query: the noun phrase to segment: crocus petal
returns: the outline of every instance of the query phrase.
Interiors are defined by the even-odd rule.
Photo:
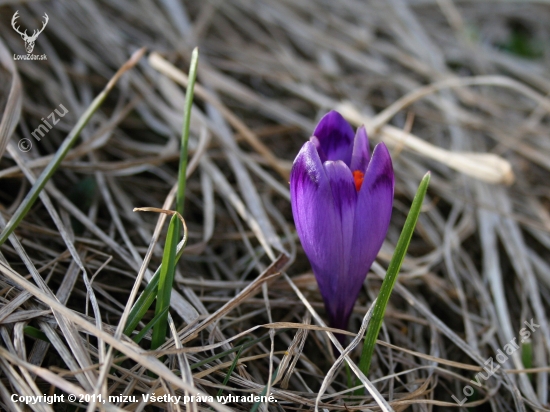
[[[365,173],[370,160],[370,153],[369,142],[365,127],[361,125],[358,129],[355,137],[353,149],[350,166],[351,171],[359,171]]]
[[[342,241],[342,227],[340,214],[334,205],[334,199],[327,175],[313,142],[306,142],[300,151],[294,162],[290,177],[290,190],[292,211],[297,231],[304,250],[309,259],[315,274],[324,273],[336,274],[341,270],[340,265],[341,256],[343,252]],[[324,285],[330,285],[328,277],[319,277]]]
[[[317,138],[318,146],[326,156],[326,160],[342,160],[346,165],[350,165],[352,149],[353,149],[354,131],[347,121],[336,111],[331,111],[322,118],[315,129],[313,135]]]
[[[336,217],[339,221],[341,233],[338,246],[335,242],[335,238],[325,240],[324,249],[338,251],[338,254],[329,257],[337,263],[337,272],[326,271],[323,265],[313,269],[330,319],[330,325],[337,325],[345,315],[345,311],[349,303],[349,296],[342,292],[348,281],[348,276],[354,229],[354,219],[357,201],[357,193],[351,171],[342,161],[327,161],[324,165],[327,176],[330,183],[334,201],[334,209],[336,213]],[[325,224],[327,208],[322,211],[321,224]],[[317,239],[318,243],[322,239]]]
[[[368,270],[374,261],[381,247],[389,226],[392,211],[394,188],[394,175],[390,155],[385,145],[381,143],[376,146],[371,160],[368,166],[362,186],[358,193],[358,197],[354,223],[354,232],[350,256],[349,281],[346,285],[346,289],[343,293],[347,293],[352,306],[360,290]]]
[[[316,136],[311,136],[309,140],[315,145],[317,151],[321,161],[323,163],[328,160],[327,156],[321,146],[321,142],[319,140]]]
[[[349,267],[354,218],[357,196],[351,172],[342,161],[321,163],[317,150],[312,142],[307,142],[302,148],[294,162],[290,178],[290,189],[292,210],[297,231],[304,250],[310,262],[331,319],[339,319],[342,308],[349,298],[339,292],[347,281]]]

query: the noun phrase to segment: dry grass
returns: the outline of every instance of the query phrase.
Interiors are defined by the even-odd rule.
[[[148,47],[147,57],[123,76],[26,218],[0,251],[0,401],[3,411],[73,411],[69,405],[26,405],[10,402],[10,395],[73,394],[137,395],[140,402],[80,405],[83,410],[209,410],[208,403],[150,404],[141,401],[141,394],[214,395],[272,393],[277,402],[260,405],[260,410],[399,410],[427,411],[457,408],[466,385],[476,389],[462,409],[502,411],[549,410],[550,306],[550,138],[550,7],[546,1],[375,0],[309,0],[153,1],[1,1],[0,78],[1,227],[94,97],[137,48]],[[293,228],[287,181],[293,158],[322,114],[336,107],[354,124],[365,123],[374,142],[383,140],[391,147],[397,179],[395,206],[389,235],[355,308],[351,337],[364,326],[418,182],[427,170],[433,171],[429,194],[385,320],[370,376],[361,379],[370,392],[355,398],[347,389],[346,369],[333,358],[320,295]],[[115,333],[136,279],[149,280],[161,261],[166,215],[132,212],[134,207],[172,208],[188,59],[193,46],[200,45],[199,81],[192,118],[186,214],[190,240],[177,272],[171,307],[171,336],[160,352],[148,352],[149,336],[139,346]],[[489,380],[471,383],[486,361],[507,345],[532,318],[540,326]],[[45,11],[50,23],[37,39],[35,54],[47,54],[47,61],[14,61],[13,54],[25,54],[23,41],[7,23],[18,9],[22,27],[38,27]],[[39,142],[30,134],[60,103],[69,111]],[[214,357],[251,340],[226,385],[222,385],[237,351]],[[210,404],[216,410],[252,410],[253,403]],[[40,329],[50,343],[24,335],[26,325]],[[125,360],[105,362],[110,346]],[[33,145],[29,152],[19,151],[18,142],[27,137]],[[360,346],[347,352],[349,363],[358,362]]]

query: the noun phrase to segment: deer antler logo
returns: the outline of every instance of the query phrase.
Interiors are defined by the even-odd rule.
[[[48,16],[45,12],[44,16],[45,20],[41,29],[39,30],[34,30],[32,36],[27,36],[27,29],[23,32],[19,31],[19,26],[16,27],[16,20],[19,18],[18,11],[16,11],[12,18],[12,21],[11,21],[13,29],[22,37],[25,42],[25,47],[28,54],[32,53],[35,45],[35,42],[39,34],[43,31],[49,20]]]

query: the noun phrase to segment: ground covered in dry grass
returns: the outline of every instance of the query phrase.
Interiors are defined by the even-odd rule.
[[[4,227],[44,168],[95,97],[137,49],[147,47],[143,57],[123,74],[28,214],[0,250],[0,403],[3,411],[131,410],[135,411],[262,410],[412,410],[549,411],[550,207],[550,6],[544,1],[352,0],[92,1],[0,1],[0,80],[0,227]],[[331,369],[335,361],[324,325],[324,309],[311,269],[297,238],[290,211],[288,181],[291,162],[323,113],[336,108],[355,126],[365,124],[373,142],[384,141],[391,149],[396,177],[396,194],[390,231],[352,314],[351,336],[355,336],[379,288],[418,183],[427,170],[432,170],[431,184],[416,231],[389,306],[364,395],[356,396],[348,388],[346,367]],[[187,68],[192,47],[200,46],[199,72],[192,118],[185,220],[189,229],[189,243],[178,267],[170,309],[171,335],[160,351],[150,352],[149,335],[138,345],[120,333],[121,324],[137,294],[160,264],[167,224],[165,215],[132,212],[134,207],[173,208]],[[46,12],[50,21],[37,39],[33,54],[48,56],[44,61],[17,61],[13,55],[25,54],[25,44],[9,23],[18,9],[20,30],[40,28]],[[27,405],[12,400],[12,396],[65,395],[65,403]],[[267,402],[241,401],[215,402],[218,393],[226,396],[273,395]],[[67,112],[38,139],[35,131],[54,110]],[[180,403],[144,401],[143,394],[182,396]],[[83,395],[102,395],[108,402],[78,402]],[[213,402],[186,402],[184,396],[212,396]],[[349,353],[350,361],[358,363],[361,344]],[[137,328],[138,332],[153,317],[152,310]],[[68,402],[67,394],[77,394],[77,402]]]

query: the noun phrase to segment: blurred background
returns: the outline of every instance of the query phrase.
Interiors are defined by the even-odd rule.
[[[205,393],[259,394],[268,386],[278,402],[259,406],[265,410],[314,410],[317,397],[323,410],[385,410],[370,394],[355,397],[348,393],[345,367],[326,377],[334,359],[325,332],[290,327],[282,322],[313,324],[311,309],[326,317],[315,280],[296,235],[289,202],[288,179],[293,160],[323,114],[335,108],[355,126],[366,125],[372,144],[383,140],[391,150],[396,176],[394,211],[387,239],[366,281],[352,317],[351,330],[355,333],[377,293],[420,179],[429,169],[433,176],[421,216],[388,310],[380,339],[394,346],[378,345],[369,378],[393,410],[442,411],[451,408],[486,411],[549,410],[550,286],[550,5],[547,1],[389,0],[301,0],[0,1],[0,150],[0,211],[2,228],[78,120],[111,78],[136,50],[146,46],[145,56],[123,76],[84,130],[37,202],[15,232],[20,244],[4,243],[1,259],[22,277],[29,276],[31,263],[60,303],[113,334],[141,266],[145,263],[144,285],[160,263],[166,227],[157,214],[132,212],[133,207],[171,207],[177,171],[186,77],[192,48],[200,47],[198,80],[192,116],[186,211],[189,243],[178,268],[170,312],[182,343],[172,337],[165,349],[188,348],[186,355],[161,357],[177,378]],[[0,274],[0,346],[13,357],[1,362],[0,396],[3,410],[18,411],[21,406],[8,401],[11,393],[66,393],[72,384],[91,394],[98,382],[102,340],[81,326],[59,327],[59,319],[44,300],[28,294]],[[110,394],[139,394],[154,390],[184,394],[184,389],[148,376],[141,362],[127,360],[102,378]],[[292,257],[285,274],[266,282],[254,297],[235,299],[282,252]],[[224,381],[235,354],[211,360],[216,353],[236,347],[238,335],[260,340],[241,353],[244,362]],[[232,309],[192,337],[193,327],[225,305]],[[490,378],[487,360],[506,348],[511,352]],[[40,31],[30,54],[20,32]],[[30,364],[55,372],[57,381],[33,373]],[[174,404],[140,405],[141,410],[178,410]],[[22,333],[28,325],[43,332],[49,342]],[[276,322],[276,336],[257,326]],[[232,410],[251,410],[252,404],[225,405]],[[207,405],[187,404],[179,410],[200,410]],[[39,410],[76,410],[53,405]],[[133,410],[139,406],[120,403],[115,407]],[[360,346],[349,354],[358,363]],[[149,335],[140,345],[147,350]],[[88,288],[82,273],[92,280]]]

